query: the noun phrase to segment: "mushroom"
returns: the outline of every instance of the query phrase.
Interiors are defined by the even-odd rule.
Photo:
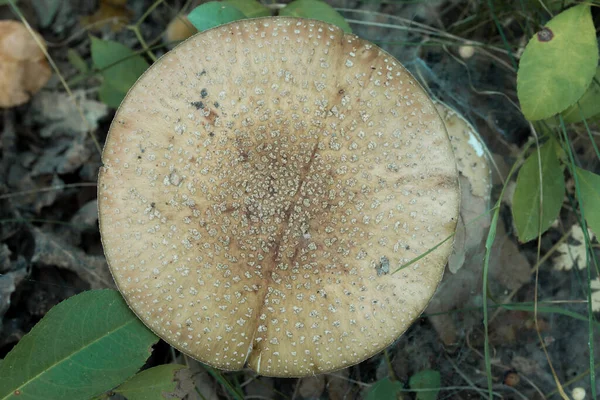
[[[195,35],[164,56],[139,79],[117,111],[104,148],[98,186],[100,229],[105,253],[117,286],[133,311],[153,331],[177,349],[209,365],[226,370],[238,370],[246,365],[262,375],[294,377],[328,372],[353,365],[388,347],[423,311],[441,279],[451,248],[449,241],[408,267],[395,271],[454,233],[458,215],[459,186],[452,148],[441,118],[424,90],[397,60],[376,46],[334,26],[313,20],[273,17],[233,22]]]
[[[17,106],[28,102],[31,95],[40,90],[47,82],[52,74],[44,54],[38,43],[44,43],[39,33],[35,33],[40,40],[36,41],[23,24],[19,22],[10,20],[1,20],[0,25],[0,108]]]

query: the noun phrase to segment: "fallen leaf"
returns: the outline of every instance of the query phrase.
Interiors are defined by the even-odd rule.
[[[325,375],[320,375],[312,376],[300,379],[299,388],[298,392],[302,397],[312,399],[319,399],[323,393],[325,388]]]
[[[34,236],[35,246],[31,262],[40,266],[52,266],[69,270],[75,273],[82,279],[89,283],[91,289],[110,288],[114,287],[114,283],[110,274],[105,258],[88,255],[80,249],[70,245],[57,238],[53,237],[37,228],[33,228],[32,232]]]
[[[171,44],[185,40],[193,35],[199,31],[192,25],[187,16],[183,15],[177,15],[169,24],[165,32],[164,39],[167,44]]]
[[[108,107],[103,103],[87,98],[86,93],[84,90],[73,91],[72,97],[66,93],[57,91],[40,93],[32,102],[32,106],[28,112],[28,115],[31,120],[42,125],[39,135],[46,138],[60,135],[63,136],[75,137],[81,134],[85,134],[89,130],[95,131],[99,125],[99,120],[107,116],[108,112]],[[80,109],[85,119],[85,123],[81,118]]]
[[[350,369],[346,368],[335,372],[327,374],[327,389],[328,395],[330,400],[343,400],[352,398],[350,394],[352,390],[352,386],[349,380],[349,370]]]
[[[576,242],[574,243],[568,243],[564,242],[559,245],[557,249],[558,256],[555,257],[552,261],[555,270],[562,270],[566,271],[570,270],[576,265],[579,269],[583,269],[587,266],[585,265],[586,255],[586,250],[585,239],[582,228],[578,224],[571,226],[570,238]],[[595,236],[593,232],[588,229],[590,240],[593,240]]]
[[[457,225],[453,251],[448,262],[450,272],[455,273],[461,268],[466,258],[481,250],[485,231],[490,224],[491,215],[488,211],[491,188],[491,170],[489,165],[486,147],[477,131],[467,120],[454,110],[445,104],[438,102],[436,108],[445,124],[455,155],[457,168],[460,174],[461,204],[459,219]]]
[[[0,245],[0,273],[3,273],[9,270],[11,262],[10,258],[11,252],[7,245],[3,243],[3,244]]]
[[[93,15],[85,16],[80,19],[81,25],[82,25],[91,31],[99,31],[106,26],[110,26],[111,30],[115,32],[120,30],[129,23],[133,15],[132,11],[126,7],[126,1],[122,0],[100,0],[99,8]]]
[[[186,394],[189,400],[218,400],[217,385],[203,366],[203,365],[187,356],[186,361],[188,368],[180,371],[180,384],[175,393],[183,398]]]
[[[269,399],[273,399],[278,397],[274,387],[275,382],[274,382],[273,378],[260,376],[256,376],[256,373],[248,371],[247,370],[246,374],[246,379],[249,383],[243,387],[244,389],[246,397],[259,398]]]
[[[597,279],[591,281],[590,285],[592,290],[591,298],[592,302],[592,311],[596,312],[600,312],[600,277],[595,278]]]
[[[2,330],[2,324],[3,318],[11,303],[11,295],[16,289],[19,284],[27,275],[26,269],[22,268],[17,270],[3,274],[0,274],[0,333]]]
[[[38,92],[48,81],[52,73],[38,42],[43,44],[43,40],[40,35],[36,33],[38,41],[36,41],[22,23],[10,20],[2,20],[0,24],[0,108],[11,107],[26,103],[34,93]]]

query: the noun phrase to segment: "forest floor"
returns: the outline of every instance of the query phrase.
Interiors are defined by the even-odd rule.
[[[503,399],[557,399],[557,380],[569,394],[578,386],[590,394],[590,360],[600,360],[600,341],[596,341],[596,355],[589,356],[589,331],[585,290],[585,249],[573,210],[566,201],[559,218],[540,240],[521,245],[516,238],[510,210],[514,181],[504,182],[532,131],[517,105],[516,71],[510,57],[517,57],[529,39],[522,23],[527,18],[535,30],[550,18],[536,2],[528,2],[528,16],[517,16],[504,2],[430,1],[415,2],[330,0],[350,23],[354,33],[383,47],[404,64],[432,94],[455,109],[475,126],[494,160],[492,202],[507,184],[489,265],[489,356],[494,394]],[[167,26],[185,4],[182,0],[161,2],[134,30],[105,22],[120,19],[132,26],[155,2],[150,0],[129,1],[125,7],[111,5],[110,1],[48,0],[17,2],[25,18],[47,43],[48,51],[72,92],[68,94],[55,72],[49,83],[26,104],[0,111],[0,335],[0,359],[55,305],[71,296],[90,289],[115,288],[102,251],[98,225],[96,191],[97,174],[101,164],[99,148],[104,143],[115,109],[99,100],[102,77],[93,69],[90,53],[91,36],[118,41],[131,49],[140,50],[139,33],[159,56],[169,49],[162,39]],[[409,378],[420,372],[434,370],[442,376],[438,399],[469,399],[487,396],[483,315],[483,258],[489,220],[482,219],[475,228],[485,233],[476,239],[457,241],[456,248],[465,261],[452,272],[447,270],[442,284],[422,317],[386,351],[352,367],[334,373],[300,379],[261,378],[249,370],[222,374],[225,379],[241,387],[246,398],[279,399],[363,399],[373,384],[387,377],[403,383],[403,398],[426,399],[408,391]],[[229,398],[227,390],[198,364],[161,343],[157,346],[147,366],[174,362],[187,363],[194,370],[196,391],[187,398]],[[584,167],[596,172],[600,168],[587,139],[574,127],[571,142]],[[18,19],[8,5],[0,5],[0,19]],[[600,143],[597,123],[589,126]],[[505,44],[494,21],[498,20],[506,39]],[[536,324],[533,302],[539,302]],[[567,191],[573,192],[572,182],[567,181]]]

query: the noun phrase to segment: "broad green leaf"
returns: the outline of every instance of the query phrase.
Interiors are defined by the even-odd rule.
[[[117,42],[103,40],[93,37],[91,39],[91,54],[94,67],[100,71],[105,82],[116,92],[120,94],[121,100],[143,72],[150,66],[141,56],[136,54],[129,48]],[[106,90],[106,88],[101,88],[101,92]],[[116,104],[106,104],[114,107]]]
[[[114,108],[118,108],[125,97],[126,93],[112,86],[109,81],[104,81],[100,86],[98,94],[100,101],[110,107]]]
[[[252,18],[263,17],[272,15],[271,10],[255,0],[224,0],[222,2],[233,6],[243,13],[247,18]]]
[[[372,385],[366,397],[366,400],[375,400],[392,399],[396,399],[399,392],[403,387],[402,383],[397,381],[393,381],[386,377],[378,381]]]
[[[199,32],[221,25],[238,20],[244,19],[247,17],[237,8],[230,4],[212,1],[211,2],[205,3],[195,8],[188,16],[189,21],[197,28]]]
[[[28,400],[51,399],[86,399],[113,388],[135,373],[140,368],[151,353],[151,347],[158,339],[130,310],[119,293],[113,290],[96,290],[82,293],[66,300],[51,309],[41,321],[8,353],[0,367],[0,399]]]
[[[596,235],[598,237],[600,237],[600,176],[589,171],[576,167],[576,172],[578,180],[580,193],[582,198],[580,200],[583,204],[583,208],[586,220],[589,227]]]
[[[557,154],[556,141],[550,140],[533,153],[526,159],[519,172],[513,197],[512,212],[519,240],[523,242],[530,241],[546,231],[558,216],[561,208],[565,191],[564,177]],[[540,223],[540,170],[538,160],[538,154],[540,158],[542,181],[542,215],[541,232],[539,231]]]
[[[37,0],[30,3],[33,7],[38,17],[38,21],[41,27],[48,27],[52,22],[61,6],[64,6],[63,3],[64,0]]]
[[[562,114],[564,121],[568,123],[579,122],[583,120],[583,118],[588,119],[592,118],[600,114],[600,67],[597,67],[595,75],[589,87],[580,99],[566,110]]]
[[[173,397],[166,397],[175,390],[176,384],[176,372],[186,367],[183,365],[169,364],[167,365],[161,365],[138,373],[115,389],[113,391],[124,396],[129,400],[161,400]]]
[[[296,0],[291,3],[282,9],[279,14],[281,16],[296,17],[313,19],[329,23],[337,26],[346,32],[351,33],[352,31],[347,21],[344,19],[342,15],[326,3],[320,0]]]
[[[578,5],[564,11],[555,17],[529,41],[522,55],[517,76],[517,92],[523,113],[528,120],[538,120],[550,117],[566,109],[580,99],[590,84],[595,73],[598,62],[598,50],[596,36],[589,5]]]
[[[89,69],[87,64],[85,60],[74,50],[70,48],[67,52],[67,58],[70,63],[81,73],[87,73]]]
[[[436,400],[441,386],[441,377],[439,372],[434,370],[423,370],[411,376],[409,380],[409,385],[411,389],[434,389],[427,391],[418,391],[416,395],[416,400]]]

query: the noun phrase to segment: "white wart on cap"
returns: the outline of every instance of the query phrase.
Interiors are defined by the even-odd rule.
[[[430,249],[454,231],[458,214],[459,189],[452,149],[442,122],[428,96],[399,62],[376,46],[323,22],[290,18],[266,18],[236,22],[198,34],[169,52],[145,73],[127,95],[115,117],[105,146],[99,180],[100,227],[106,256],[118,286],[132,309],[151,329],[176,348],[209,365],[234,371],[246,365],[265,376],[304,376],[344,368],[372,356],[393,342],[422,312],[439,283],[452,245],[447,243],[414,264],[392,275],[400,265]]]

